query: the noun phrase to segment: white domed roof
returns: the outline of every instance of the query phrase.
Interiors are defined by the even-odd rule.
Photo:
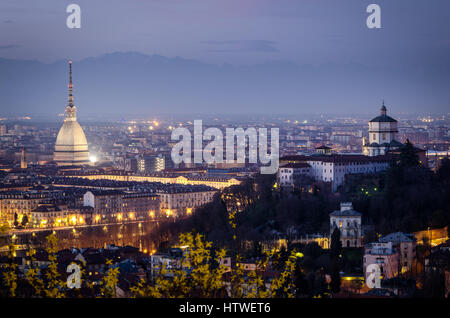
[[[66,120],[62,126],[58,134],[55,146],[54,161],[59,165],[81,165],[89,163],[89,157],[88,146],[86,138],[82,128],[77,121]]]
[[[82,128],[77,121],[65,121],[58,133],[55,146],[87,146],[87,141],[84,132]]]

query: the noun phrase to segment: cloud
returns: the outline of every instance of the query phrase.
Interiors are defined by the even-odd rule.
[[[0,45],[0,49],[6,49],[17,48],[21,47],[19,45],[11,44],[7,45]]]
[[[209,49],[206,51],[217,52],[263,52],[274,53],[279,51],[275,46],[276,42],[268,40],[230,40],[228,41],[203,41],[200,43],[204,44],[217,47],[217,49]]]
[[[8,19],[9,20],[5,20],[4,23],[10,24],[14,22],[13,21]]]

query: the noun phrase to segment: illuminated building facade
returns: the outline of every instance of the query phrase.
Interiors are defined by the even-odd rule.
[[[89,218],[88,220],[82,212],[78,209],[68,209],[67,206],[59,206],[52,204],[41,204],[31,212],[31,226],[34,228],[54,228],[71,226],[82,225],[89,223]]]
[[[155,155],[147,156],[149,155],[145,155],[143,156],[138,158],[137,161],[137,168],[138,172],[143,173],[155,172],[159,172],[165,169],[165,157],[161,155]]]
[[[387,235],[379,239],[379,242],[386,243],[391,242],[394,248],[396,248],[399,254],[399,270],[401,270],[401,273],[412,272],[415,258],[416,258],[416,239],[413,234],[407,234],[399,232],[395,232]]]
[[[83,201],[84,206],[89,206],[93,208],[93,214],[92,219],[93,224],[121,221],[123,220],[122,209],[122,198],[125,192],[116,190],[90,190],[85,193],[83,197]]]
[[[199,176],[188,176],[188,177],[176,175],[153,174],[145,175],[138,175],[116,172],[118,173],[80,173],[73,171],[72,172],[63,174],[64,177],[68,177],[83,178],[91,180],[101,180],[126,181],[151,182],[159,182],[165,184],[195,185],[202,185],[218,189],[222,189],[234,185],[238,185],[242,182],[235,178]]]
[[[340,235],[342,247],[361,247],[361,213],[353,210],[352,203],[348,202],[342,202],[340,206],[340,210],[330,213],[330,236],[337,227],[340,231]]]
[[[399,259],[399,255],[398,251],[394,248],[392,242],[385,243],[379,242],[375,242],[366,245],[363,260],[363,272],[369,275],[366,270],[368,265],[375,264],[379,265],[382,278],[389,279],[398,276]]]
[[[131,220],[135,220],[152,219],[159,217],[160,211],[160,196],[153,193],[143,192],[145,193],[135,193],[125,194],[122,198],[122,211],[125,217]]]
[[[157,194],[148,192],[136,193],[126,193],[122,191],[114,190],[89,190],[84,195],[84,205],[93,208],[92,217],[92,224],[107,223],[113,223],[129,221],[141,220],[158,218],[160,215],[160,198]]]
[[[15,222],[18,224],[22,224],[25,215],[30,222],[32,218],[31,211],[38,207],[40,201],[46,198],[47,196],[43,194],[39,193],[9,193],[5,194],[0,194],[0,224],[8,225],[9,227],[13,227]]]
[[[161,198],[161,215],[164,215],[168,217],[180,217],[191,214],[194,209],[212,201],[214,196],[217,191],[210,189],[201,189],[189,191],[181,190],[171,189],[164,192],[158,193]]]

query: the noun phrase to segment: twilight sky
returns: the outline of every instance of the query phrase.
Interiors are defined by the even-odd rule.
[[[450,94],[439,87],[450,83],[450,1],[446,0],[212,0],[45,0],[1,0],[0,5],[0,58],[13,59],[27,59],[50,63],[70,57],[76,61],[109,53],[134,51],[148,55],[156,54],[172,58],[177,56],[210,64],[252,65],[274,61],[291,61],[298,65],[321,67],[328,64],[337,65],[353,64],[375,69],[380,72],[391,69],[402,70],[415,70],[414,74],[420,74],[436,87],[436,100],[432,110],[446,112],[450,109]],[[381,6],[382,29],[368,29],[366,25],[366,6],[374,2]],[[66,6],[72,2],[81,6],[81,29],[67,29],[66,24]],[[378,103],[381,98],[396,100],[397,96],[383,96],[381,90],[369,98],[371,104]],[[433,96],[433,91],[426,91],[427,96]],[[399,111],[408,111],[404,104]]]

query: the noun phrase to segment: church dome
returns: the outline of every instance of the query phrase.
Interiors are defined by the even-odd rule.
[[[396,122],[398,121],[389,116],[385,115],[381,115],[376,117],[369,121],[372,122]]]

